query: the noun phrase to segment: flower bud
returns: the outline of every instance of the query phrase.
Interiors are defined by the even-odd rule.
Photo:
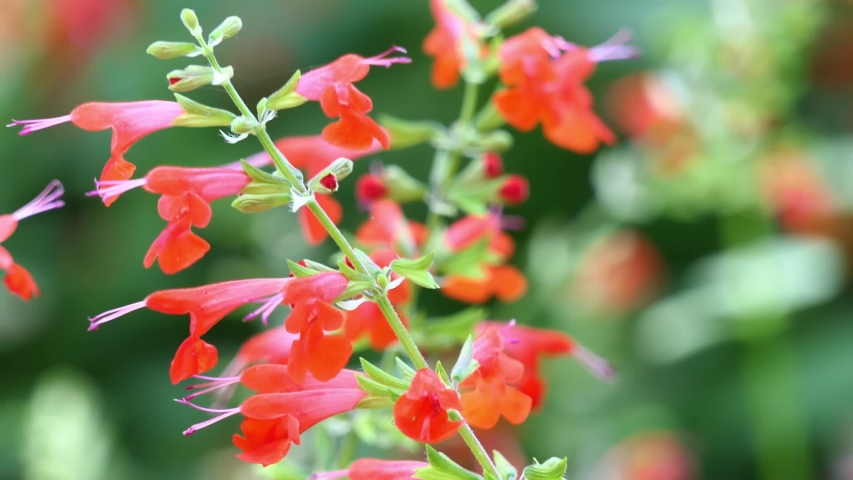
[[[183,9],[181,13],[181,20],[185,26],[193,36],[197,36],[201,35],[202,31],[197,17],[194,11],[190,9]]]
[[[323,194],[329,194],[338,190],[338,181],[344,179],[352,172],[353,166],[353,162],[346,158],[340,157],[316,175],[309,181],[308,188],[315,192]]]
[[[536,11],[537,7],[535,0],[510,0],[486,16],[486,21],[499,29],[502,29],[520,23]]]
[[[529,184],[526,178],[519,175],[509,175],[499,189],[498,194],[501,200],[508,205],[516,205],[525,201],[529,196]]]
[[[480,159],[482,169],[484,177],[488,179],[496,178],[503,173],[503,164],[501,156],[495,152],[487,152],[482,155]]]
[[[173,91],[180,92],[187,92],[209,84],[214,80],[215,73],[212,67],[208,66],[191,65],[182,70],[174,70],[166,75],[169,82],[168,88]]]
[[[234,37],[239,33],[242,27],[242,20],[236,16],[229,16],[217,27],[209,34],[209,46],[213,47],[213,46],[217,45],[223,41]]]
[[[146,51],[146,53],[162,60],[172,59],[184,56],[191,57],[197,56],[201,52],[195,44],[187,42],[172,42],[158,41],[151,44]]]
[[[511,134],[502,130],[497,130],[482,136],[477,143],[477,146],[486,151],[504,152],[511,148],[513,143],[513,138]]]
[[[291,202],[291,197],[289,193],[279,192],[278,193],[258,194],[242,194],[235,199],[232,203],[233,207],[244,213],[256,213],[261,212],[286,205]]]
[[[388,193],[388,189],[380,176],[375,174],[367,174],[362,176],[357,180],[355,188],[357,200],[361,203],[370,203],[385,197]]]
[[[175,97],[178,102],[186,113],[180,116],[172,122],[172,126],[197,127],[229,126],[236,117],[234,114],[228,111],[207,106],[176,93]]]
[[[243,116],[241,116],[234,119],[231,123],[231,131],[239,135],[252,133],[255,128],[259,126],[257,120]]]

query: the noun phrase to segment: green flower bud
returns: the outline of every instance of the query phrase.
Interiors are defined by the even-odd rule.
[[[210,47],[217,45],[223,41],[234,37],[239,33],[242,27],[242,20],[236,16],[231,16],[227,18],[209,34],[208,42]]]
[[[183,23],[188,30],[193,36],[197,36],[201,35],[202,31],[197,17],[194,11],[190,9],[183,9],[181,13],[181,19]]]
[[[207,106],[176,93],[175,97],[178,102],[186,113],[180,116],[172,122],[172,126],[195,127],[219,127],[230,126],[236,115],[228,111]]]
[[[181,70],[174,70],[166,75],[169,82],[168,88],[173,91],[180,92],[188,92],[203,86],[209,85],[214,79],[215,73],[212,67],[208,66],[191,65],[186,68]]]
[[[306,98],[295,92],[298,82],[301,77],[301,73],[298,69],[284,86],[269,96],[266,103],[267,110],[280,110],[292,108],[299,106],[307,102]]]
[[[308,188],[316,193],[329,194],[337,191],[339,185],[338,181],[344,179],[352,172],[353,166],[353,161],[342,157],[337,159],[331,164],[316,175],[309,181]]]
[[[232,121],[230,126],[233,133],[240,135],[252,133],[254,129],[260,125],[256,119],[242,116],[236,118]]]
[[[258,194],[241,194],[232,202],[232,206],[244,213],[256,213],[261,212],[286,205],[291,202],[291,197],[289,193],[279,192],[278,193]]]
[[[158,41],[151,44],[146,51],[146,53],[162,60],[172,59],[185,56],[192,57],[199,55],[201,51],[195,44],[187,42],[174,42]]]

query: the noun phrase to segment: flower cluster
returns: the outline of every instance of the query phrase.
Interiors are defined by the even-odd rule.
[[[239,33],[242,21],[230,16],[205,39],[195,13],[185,9],[180,16],[196,43],[156,42],[147,52],[161,59],[204,56],[211,66],[194,65],[168,74],[170,90],[184,92],[209,84],[223,87],[238,108],[238,114],[204,105],[177,94],[175,102],[155,100],[124,103],[85,103],[64,117],[13,122],[26,134],[68,122],[88,131],[112,129],[111,155],[92,193],[109,206],[123,194],[138,188],[159,196],[157,213],[167,224],[143,258],[146,269],[156,262],[165,275],[188,269],[212,248],[195,231],[211,223],[213,201],[229,197],[236,209],[248,214],[285,206],[298,216],[306,242],[315,246],[330,237],[342,251],[331,265],[309,259],[289,262],[290,276],[233,280],[202,286],[155,291],[140,301],[91,317],[90,331],[139,309],[189,317],[189,334],[178,346],[168,373],[173,383],[201,379],[179,403],[216,415],[185,430],[186,436],[227,417],[242,416],[241,433],[232,437],[242,460],[267,466],[281,461],[307,430],[330,417],[357,409],[390,407],[398,433],[422,443],[437,443],[459,434],[477,455],[483,470],[498,478],[493,461],[467,427],[495,428],[501,417],[518,426],[545,400],[546,383],[538,368],[542,356],[572,356],[603,378],[613,373],[607,363],[561,332],[488,320],[484,309],[451,328],[432,318],[418,299],[421,289],[438,289],[446,297],[469,304],[517,301],[527,292],[527,279],[511,262],[516,246],[509,232],[522,227],[523,220],[502,212],[527,200],[531,189],[525,177],[506,172],[500,153],[512,143],[509,133],[475,125],[476,86],[495,74],[503,85],[476,118],[487,119],[495,110],[511,125],[526,132],[541,122],[546,137],[559,146],[588,153],[613,136],[593,112],[591,96],[583,84],[600,61],[633,56],[621,38],[587,50],[535,28],[505,40],[497,33],[503,25],[529,14],[529,2],[510,1],[504,9],[482,21],[464,1],[435,0],[430,3],[438,24],[423,43],[424,52],[436,58],[432,78],[437,88],[450,88],[462,79],[466,82],[466,106],[455,127],[393,119],[378,123],[369,116],[374,101],[355,86],[374,67],[410,63],[399,46],[371,58],[350,54],[304,74],[297,71],[283,87],[260,101],[255,116],[230,83],[234,68],[219,66],[213,47]],[[123,157],[136,141],[165,128],[176,127],[228,127],[222,136],[231,143],[257,136],[265,150],[238,162],[210,167],[154,166],[142,178],[132,178],[136,167]],[[357,200],[370,213],[350,240],[337,227],[344,209],[334,195],[353,168],[353,161],[380,151],[430,142],[438,149],[429,184],[409,176],[401,167],[376,165],[355,183]],[[428,462],[361,459],[346,469],[317,474],[314,478],[401,478],[465,478],[459,465],[428,447]],[[218,376],[205,375],[219,365],[219,350],[204,338],[218,322],[251,304],[243,320],[260,319],[265,327],[278,308],[289,309],[285,321],[247,340]],[[265,126],[278,115],[310,101],[318,101],[324,114],[335,120],[318,135],[271,140]],[[392,355],[405,350],[413,366],[399,360],[400,378],[362,359],[364,374],[347,368],[354,353],[368,347]],[[0,241],[9,236],[21,218],[61,205],[57,183],[14,215],[0,217]],[[28,299],[37,289],[31,279],[0,247],[0,263],[12,291]],[[422,353],[461,346],[459,359],[449,375],[439,363],[431,367]],[[412,202],[428,206],[425,222],[409,221],[403,208]],[[228,406],[240,385],[253,392],[235,406]],[[215,398],[213,407],[198,405],[196,399],[209,393]]]

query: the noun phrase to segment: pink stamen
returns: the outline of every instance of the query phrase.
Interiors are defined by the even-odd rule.
[[[64,189],[61,183],[57,180],[53,180],[48,185],[38,196],[12,214],[13,218],[18,221],[37,214],[64,206],[64,202],[58,199],[64,194]]]
[[[611,382],[616,380],[616,373],[612,366],[605,360],[589,350],[579,345],[575,345],[572,355],[579,361],[594,375],[602,379]]]
[[[191,426],[183,432],[183,435],[187,436],[191,435],[199,430],[211,425],[236,414],[240,413],[240,408],[222,409],[214,409],[201,407],[183,399],[175,399],[176,402],[186,405],[203,412],[212,413],[219,413],[219,415],[206,421],[195,424]]]
[[[71,121],[71,115],[67,115],[65,116],[45,119],[25,120],[20,121],[16,120],[6,126],[11,127],[22,125],[24,125],[23,129],[19,132],[19,135],[26,135],[33,132]]]
[[[388,50],[376,56],[365,58],[361,61],[365,64],[376,66],[383,66],[387,68],[394,64],[400,63],[403,64],[411,63],[411,58],[405,57],[395,57],[387,58],[395,52],[406,54],[407,50],[401,47],[395,45]]]
[[[264,304],[261,307],[250,313],[242,320],[246,321],[250,321],[260,316],[264,326],[268,325],[268,321],[270,316],[281,303],[285,295],[281,294],[277,294],[263,299],[258,300]]]
[[[242,377],[237,376],[233,377],[223,377],[219,378],[213,377],[206,377],[214,380],[206,383],[186,386],[186,390],[192,390],[202,388],[202,390],[197,391],[190,395],[184,397],[184,400],[189,401],[196,397],[234,384],[240,382],[241,378]]]
[[[632,37],[630,29],[622,29],[616,33],[613,37],[598,45],[590,48],[588,52],[590,59],[597,63],[605,61],[620,60],[635,58],[639,56],[640,52],[636,47],[625,45]],[[580,48],[578,45],[567,41],[561,37],[555,37],[560,50],[568,52]]]
[[[100,196],[104,202],[105,201],[115,198],[126,192],[139,187],[144,186],[147,182],[147,178],[140,178],[142,179],[122,180],[108,180],[100,181],[95,179],[96,190],[92,191],[86,193],[86,196]]]
[[[146,301],[141,301],[132,304],[106,311],[94,317],[89,318],[90,324],[88,331],[94,331],[101,325],[132,312],[146,307]]]

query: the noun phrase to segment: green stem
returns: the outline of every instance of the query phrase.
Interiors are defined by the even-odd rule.
[[[417,369],[429,368],[429,366],[388,298],[387,293],[381,292],[374,299],[409,357]],[[276,166],[299,194],[310,195],[310,190],[306,187],[297,171],[278,148],[263,126],[254,131],[267,153],[271,156]],[[354,249],[313,196],[305,205],[317,218],[337,245],[352,262],[357,270],[363,273],[367,271]],[[499,477],[495,466],[467,423],[463,423],[460,434],[479,462],[483,469]],[[242,114],[248,118],[258,120],[243,100],[230,81],[226,80],[222,85]],[[465,121],[469,121],[476,106],[476,85],[466,84],[465,99],[462,114]],[[200,35],[195,37],[204,51],[204,55],[216,72],[221,74],[222,70],[211,49]],[[450,163],[454,168],[458,162],[458,158]],[[453,174],[448,174],[447,178],[451,178]]]
[[[479,84],[469,82],[465,82],[465,88],[463,96],[462,108],[460,114],[459,121],[465,123],[470,122],[473,117],[476,110]]]

